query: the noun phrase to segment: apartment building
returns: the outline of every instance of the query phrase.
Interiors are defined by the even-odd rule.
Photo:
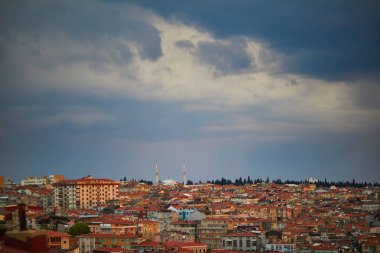
[[[178,213],[167,210],[153,210],[147,212],[147,217],[150,221],[151,220],[159,221],[160,225],[160,231],[169,231],[171,222],[179,221],[178,220]]]
[[[232,230],[232,224],[230,220],[226,218],[213,217],[209,217],[202,220],[200,226],[198,230],[199,234],[199,240],[201,243],[205,243],[209,245],[210,247],[214,249],[223,247],[222,246],[222,236],[226,234],[230,230]]]
[[[265,250],[268,251],[279,251],[285,253],[294,253],[296,250],[296,245],[294,244],[288,243],[284,243],[278,242],[280,243],[270,243],[265,245]]]
[[[55,205],[61,207],[70,209],[83,208],[88,208],[92,209],[97,207],[98,205],[106,203],[107,201],[114,200],[118,198],[118,189],[119,183],[115,181],[108,179],[102,179],[104,178],[97,179],[90,176],[75,180],[63,180],[53,184],[55,192]]]
[[[229,233],[225,235],[222,236],[222,247],[225,249],[236,251],[258,251],[259,247],[260,247],[261,241],[260,234],[258,233],[246,232],[242,233]]]
[[[155,237],[155,235],[159,235],[160,231],[160,224],[158,221],[144,220],[140,220],[137,225],[138,229],[138,234],[147,240],[153,240]]]
[[[25,179],[21,180],[21,186],[43,186],[48,184],[52,184],[58,182],[62,180],[64,180],[64,175],[52,174],[54,175],[49,175],[48,177],[44,176],[39,177],[41,178],[31,177],[26,177]]]
[[[42,186],[47,184],[49,179],[45,178],[28,177],[22,180],[21,181],[21,186]]]
[[[79,240],[79,253],[85,253],[92,252],[95,248],[102,247],[120,247],[126,249],[131,249],[131,245],[141,243],[144,239],[132,234],[122,234],[118,235],[114,234],[98,234],[92,233],[94,234],[84,234],[78,236]]]
[[[181,233],[186,234],[193,238],[195,238],[196,241],[198,237],[197,230],[200,223],[199,221],[177,221],[171,223],[169,233]]]
[[[48,178],[49,183],[51,184],[61,181],[65,179],[64,176],[65,175],[59,174],[52,174],[54,175],[49,175]]]
[[[76,180],[63,180],[53,184],[54,188],[54,205],[57,206],[67,209],[76,209],[77,207],[77,199],[79,195],[77,197],[77,184]]]

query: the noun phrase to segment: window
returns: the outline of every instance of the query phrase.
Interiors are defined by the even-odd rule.
[[[246,247],[251,247],[251,242],[248,238],[246,241]]]

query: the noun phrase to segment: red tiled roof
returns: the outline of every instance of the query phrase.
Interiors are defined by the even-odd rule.
[[[65,185],[69,184],[73,184],[84,183],[91,184],[92,180],[95,183],[100,183],[98,182],[103,181],[103,183],[118,184],[119,184],[118,182],[110,179],[104,178],[83,178],[79,179],[68,179],[62,180],[58,182],[51,184],[54,186]]]
[[[167,246],[171,246],[184,247],[204,247],[206,246],[207,248],[207,244],[198,243],[194,242],[181,242],[173,241],[169,241],[164,243],[166,247]]]
[[[110,238],[138,238],[138,236],[134,234],[114,234],[96,233],[91,233],[89,234],[84,234],[77,236],[80,237],[94,237],[101,238],[105,237]]]
[[[212,253],[244,253],[246,252],[240,251],[236,251],[221,249],[215,249],[210,252]]]
[[[331,250],[336,249],[336,245],[324,243],[322,244],[316,244],[311,246],[310,249],[313,250]]]
[[[190,221],[185,220],[181,221],[178,221],[170,223],[176,225],[186,224],[190,224],[195,225],[201,223],[198,221]]]
[[[71,235],[70,234],[54,231],[48,230],[47,233],[48,237],[71,237]]]
[[[232,232],[234,233],[230,233],[223,236],[236,237],[256,237],[260,235],[255,233],[249,232],[240,233]]]
[[[130,250],[119,247],[114,248],[106,247],[101,247],[99,248],[98,248],[93,249],[97,251],[110,252],[135,252],[134,250]]]
[[[154,241],[144,241],[142,242],[136,245],[138,245],[138,246],[153,247],[158,247],[162,245],[158,242]]]

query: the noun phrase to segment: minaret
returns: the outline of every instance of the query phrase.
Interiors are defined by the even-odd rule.
[[[158,184],[160,180],[159,177],[159,170],[157,160],[156,163],[155,174],[155,178],[156,184]]]
[[[183,182],[184,186],[187,185],[187,172],[186,167],[186,163],[184,160],[183,167]]]

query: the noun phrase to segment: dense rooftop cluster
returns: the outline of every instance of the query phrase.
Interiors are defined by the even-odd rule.
[[[39,186],[15,186],[4,190],[1,198],[4,211],[4,219],[9,230],[17,230],[19,220],[17,214],[18,210],[16,204],[22,202],[26,204],[26,214],[29,230],[59,230],[57,235],[50,231],[50,236],[67,239],[55,239],[48,244],[53,248],[61,250],[65,240],[67,252],[136,252],[184,252],[203,253],[211,251],[220,253],[248,251],[259,252],[305,253],[380,252],[380,190],[379,186],[355,187],[324,187],[315,183],[292,184],[248,181],[243,185],[226,184],[222,185],[209,183],[192,185],[185,185],[171,181],[151,185],[143,182],[122,180],[119,182],[87,177],[79,180],[67,180]],[[86,226],[88,230],[84,233],[73,233],[73,228],[79,224]],[[66,200],[74,205],[63,205]],[[74,190],[68,190],[74,184]],[[82,208],[86,202],[87,208]]]

